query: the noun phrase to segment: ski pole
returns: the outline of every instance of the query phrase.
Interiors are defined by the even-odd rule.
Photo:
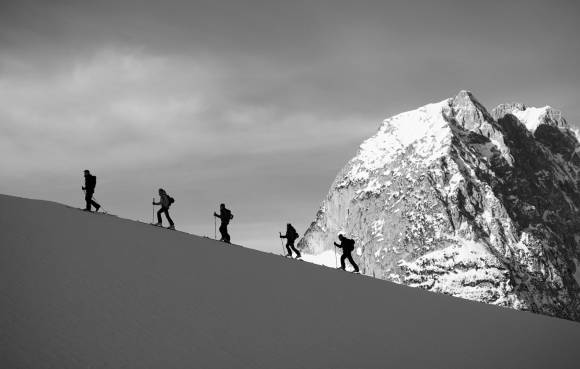
[[[153,204],[155,201],[154,202],[154,198],[153,196],[152,200],[152,223],[155,223],[154,215],[155,211],[154,204]]]
[[[218,240],[217,239],[217,221],[215,215],[214,216],[214,239]]]
[[[337,257],[336,246],[334,246],[335,260],[335,268],[337,268]]]
[[[282,251],[282,255],[284,255],[284,246],[282,238],[280,237]],[[281,237],[281,232],[280,235]]]

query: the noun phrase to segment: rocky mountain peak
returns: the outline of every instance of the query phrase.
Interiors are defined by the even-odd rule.
[[[444,111],[448,118],[452,118],[454,122],[464,129],[471,131],[477,131],[491,129],[494,120],[481,103],[475,98],[471,92],[464,90],[462,90],[453,98],[449,100],[449,108]]]
[[[520,122],[524,124],[531,133],[534,133],[540,125],[546,125],[558,128],[569,128],[567,121],[562,115],[562,112],[549,106],[545,106],[540,108],[529,107],[521,103],[509,103],[505,104],[501,104],[492,110],[492,115],[494,119],[499,120],[510,114],[516,117]]]
[[[457,96],[394,116],[384,121],[378,133],[364,142],[357,154],[338,174],[316,217],[298,245],[307,253],[316,254],[332,249],[338,231],[356,239],[356,258],[365,274],[433,291],[498,305],[580,320],[580,273],[575,272],[580,254],[580,143],[561,116],[549,107],[533,110],[523,104],[503,104],[489,113],[469,91],[461,91]]]
[[[518,102],[514,102],[512,103],[507,103],[501,104],[492,109],[492,113],[493,118],[497,120],[503,117],[507,114],[511,114],[515,111],[524,111],[528,108],[525,104]]]

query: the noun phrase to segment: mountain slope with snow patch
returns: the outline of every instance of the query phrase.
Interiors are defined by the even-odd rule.
[[[580,288],[576,270],[580,255],[580,144],[561,113],[549,107],[529,108],[522,104],[502,104],[490,113],[468,91],[462,91],[455,97],[394,116],[384,121],[377,134],[364,142],[357,153],[338,174],[312,223],[299,244],[305,254],[316,255],[331,249],[339,232],[356,239],[359,266],[366,275],[482,302],[576,320],[580,320]]]

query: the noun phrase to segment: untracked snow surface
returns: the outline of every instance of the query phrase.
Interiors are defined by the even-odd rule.
[[[90,214],[58,204],[0,195],[0,368],[140,368],[526,368],[577,368],[580,360],[580,325],[574,322],[468,301],[273,255],[102,214]]]

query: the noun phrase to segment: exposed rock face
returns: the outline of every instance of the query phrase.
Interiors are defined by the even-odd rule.
[[[356,258],[364,274],[473,300],[580,321],[580,286],[576,268],[580,255],[580,144],[560,113],[550,108],[527,108],[522,104],[502,104],[490,113],[468,92],[462,91],[456,97],[395,116],[384,121],[378,133],[363,143],[357,155],[340,171],[314,220],[299,244],[305,252],[315,254],[331,249],[338,233],[342,232],[357,239]]]

